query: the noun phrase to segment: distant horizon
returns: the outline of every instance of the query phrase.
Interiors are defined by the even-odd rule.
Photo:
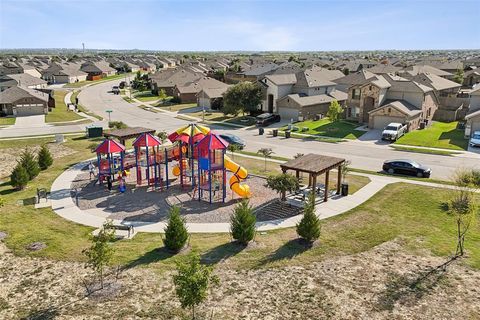
[[[133,50],[181,52],[279,52],[383,51],[457,50],[451,48],[463,48],[460,50],[477,50],[480,45],[480,27],[478,23],[480,8],[476,0],[441,0],[435,1],[393,0],[377,1],[373,0],[341,1],[320,0],[238,1],[233,0],[217,1],[159,1],[145,0],[131,1],[125,0],[85,1],[39,0],[0,0],[0,48],[5,49],[81,49],[83,42],[91,50]]]

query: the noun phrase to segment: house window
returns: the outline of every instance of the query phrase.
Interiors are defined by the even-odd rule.
[[[353,89],[352,92],[352,99],[358,100],[359,98],[360,100],[360,89]]]
[[[391,113],[391,108],[389,106],[388,111],[388,113]]]

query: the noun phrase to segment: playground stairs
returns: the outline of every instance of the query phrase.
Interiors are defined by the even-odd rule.
[[[257,218],[257,221],[264,221],[288,218],[302,213],[303,209],[289,205],[288,203],[284,202],[279,199],[274,199],[256,208],[254,212]]]

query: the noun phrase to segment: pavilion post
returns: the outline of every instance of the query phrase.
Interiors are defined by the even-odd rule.
[[[299,170],[296,170],[296,178],[299,179],[300,178],[300,174]]]
[[[341,186],[342,182],[342,166],[340,165],[337,170],[338,170],[337,173],[337,190],[336,194],[339,195],[340,193]]]
[[[324,198],[324,202],[327,202],[328,200],[329,183],[329,172],[331,171],[327,170],[325,173],[325,183]]]
[[[312,192],[314,192],[316,194],[317,177],[317,175],[315,174],[313,174],[312,181]]]

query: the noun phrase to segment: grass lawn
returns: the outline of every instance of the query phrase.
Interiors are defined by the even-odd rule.
[[[45,120],[47,123],[52,122],[63,122],[85,119],[72,111],[68,111],[64,101],[65,96],[67,93],[67,91],[54,90],[55,107],[45,116]]]
[[[119,74],[117,75],[110,76],[100,79],[101,80],[89,81],[89,80],[72,83],[69,83],[64,86],[64,88],[78,88],[84,86],[88,84],[99,83],[107,81],[125,78],[125,76],[129,77],[128,73],[127,75],[123,74]]]
[[[423,130],[417,130],[409,132],[395,142],[395,144],[404,145],[409,145],[427,147],[440,148],[458,150],[466,150],[468,147],[468,140],[464,138],[464,130],[457,129],[458,122],[452,122],[448,123],[440,122],[433,122],[431,126]]]
[[[0,126],[14,125],[15,124],[16,118],[14,117],[0,117]]]
[[[170,111],[175,112],[182,111],[180,110],[188,109],[192,108],[197,107],[197,103],[191,103],[177,104],[173,104],[171,105],[158,103],[152,106],[157,107],[161,109]]]
[[[230,242],[230,234],[192,234],[190,241],[192,251],[200,253],[203,260],[213,264],[222,260],[227,260],[230,267],[238,269],[290,265],[302,265],[329,257],[362,252],[387,241],[400,237],[412,253],[422,255],[422,249],[430,250],[433,254],[446,257],[455,251],[455,220],[445,212],[442,205],[452,190],[433,189],[428,187],[399,183],[386,187],[360,206],[342,215],[322,221],[322,231],[319,245],[307,250],[296,241],[295,228],[264,232],[256,236],[257,247],[242,251],[237,245]],[[66,145],[77,152],[57,159],[52,167],[43,172],[22,191],[13,191],[7,182],[0,183],[0,195],[6,202],[0,213],[0,230],[9,234],[3,242],[17,254],[36,256],[62,260],[85,261],[81,251],[89,245],[88,237],[93,228],[85,227],[60,218],[48,208],[35,210],[31,204],[25,206],[17,204],[20,199],[30,204],[37,187],[49,187],[55,178],[70,165],[93,155],[88,151],[90,144],[99,141],[78,137],[69,137]],[[184,254],[174,256],[159,248],[163,247],[161,234],[139,233],[134,239],[126,241],[116,241],[113,245],[116,250],[114,257],[115,264],[134,266],[148,266],[160,271],[171,270],[174,266],[174,262],[186,258]],[[480,224],[473,225],[466,239],[466,248],[468,255],[460,263],[464,262],[475,268],[480,269]],[[234,159],[252,172],[263,170],[263,161],[246,158],[236,155]],[[48,247],[44,250],[33,252],[26,250],[25,246],[35,241],[47,242]],[[13,145],[23,145],[32,141],[0,141],[0,149]],[[352,188],[356,177],[351,175],[347,178]],[[278,170],[278,164],[269,163],[269,170]],[[37,143],[42,143],[38,140],[30,139]]]
[[[138,91],[134,91],[133,93],[133,97],[143,102],[147,102],[156,101],[160,99],[161,98],[157,95],[152,94],[152,92],[150,91],[144,91],[140,92]],[[171,98],[172,97],[168,97],[164,100],[167,100]]]
[[[296,123],[293,125],[300,128],[300,131],[303,127],[308,128],[308,131],[302,132],[302,133],[322,136],[329,137],[345,139],[357,139],[366,132],[363,131],[355,130],[359,125],[355,123],[350,122],[341,120],[337,122],[332,122],[327,118],[316,121],[312,120],[308,120],[301,122]],[[287,129],[287,127],[282,127],[283,130]]]
[[[389,146],[398,151],[411,152],[415,153],[430,154],[440,155],[451,156],[457,154],[458,154],[458,152],[443,150],[438,150],[422,148],[412,147],[408,147],[400,145],[391,145]]]

